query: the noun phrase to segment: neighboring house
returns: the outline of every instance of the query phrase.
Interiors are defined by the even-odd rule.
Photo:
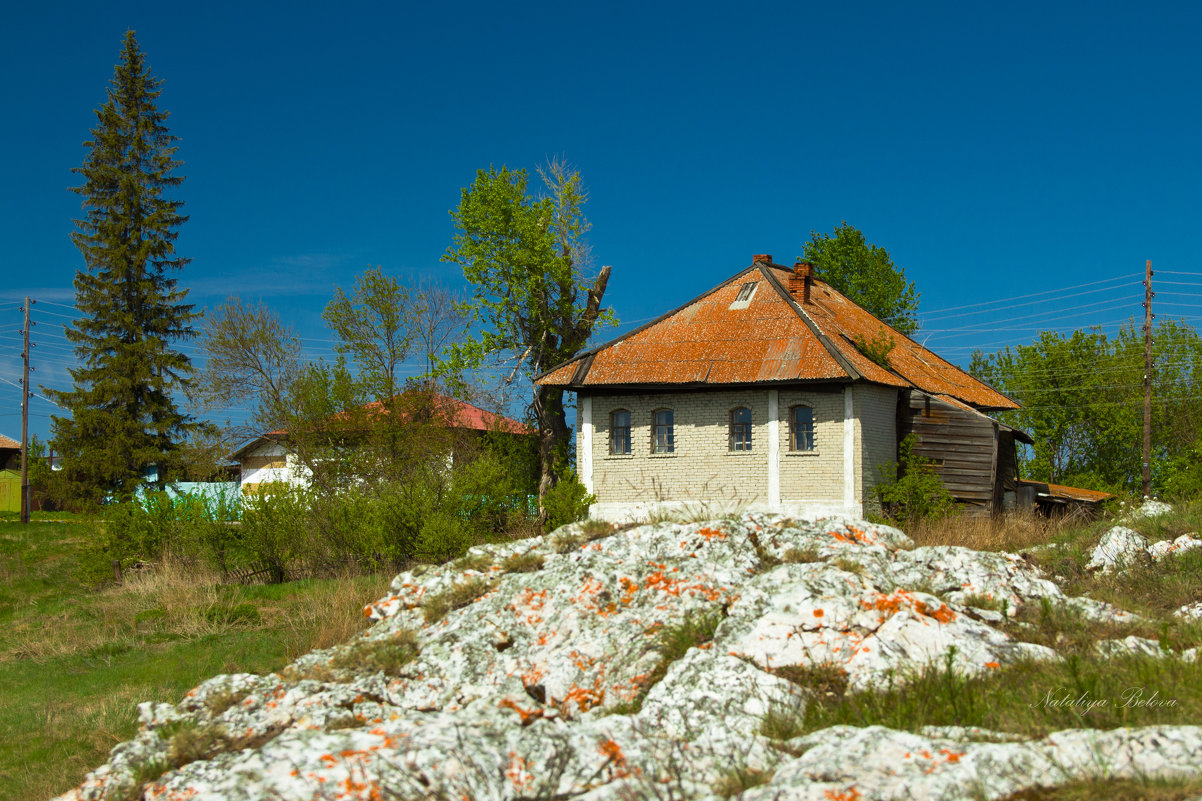
[[[581,480],[598,499],[590,514],[607,519],[625,519],[682,507],[784,511],[797,515],[860,514],[877,505],[873,488],[881,479],[881,467],[897,459],[899,439],[912,432],[917,438],[916,452],[934,460],[944,484],[968,511],[996,512],[1017,499],[1015,440],[1031,442],[1028,436],[987,416],[988,412],[1019,408],[1015,402],[896,331],[812,275],[812,266],[801,261],[788,269],[758,254],[750,267],[683,306],[615,340],[582,353],[535,379],[538,384],[563,387],[578,393],[577,468]],[[887,367],[872,362],[856,347],[885,332],[894,340]]]
[[[21,490],[20,461],[21,443],[6,436],[0,434],[0,511],[11,512],[21,512]]]
[[[243,446],[231,456],[231,460],[239,465],[242,493],[255,493],[264,485],[273,484],[302,485],[307,484],[306,471],[294,450],[290,447],[287,431],[274,431],[260,436]],[[528,436],[533,433],[529,427],[522,423],[449,396],[434,394],[431,401],[431,415],[443,425],[479,436],[490,430],[518,436]],[[378,413],[385,407],[379,402],[372,402],[364,408],[370,413]]]

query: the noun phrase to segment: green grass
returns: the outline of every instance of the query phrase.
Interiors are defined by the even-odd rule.
[[[1202,795],[1202,779],[1104,779],[1075,781],[1053,787],[1027,789],[1006,797],[999,801],[1095,801],[1100,798],[1109,801],[1193,801]]]
[[[836,683],[822,682],[801,714],[773,712],[766,717],[761,732],[775,739],[784,740],[833,725],[880,726],[915,731],[924,726],[975,726],[1034,737],[1069,728],[1112,728],[1161,724],[1196,725],[1202,718],[1202,665],[1171,658],[1130,656],[1111,659],[1075,653],[1061,661],[1025,662],[997,667],[975,677],[958,676],[944,664],[931,665],[909,679],[873,691],[840,692]],[[1152,698],[1172,705],[1140,704]]]
[[[0,728],[0,799],[47,798],[65,791],[106,760],[109,749],[136,733],[136,705],[142,701],[177,703],[188,690],[217,673],[278,671],[301,653],[342,642],[364,626],[361,605],[386,593],[387,576],[364,576],[334,580],[311,580],[281,585],[217,586],[213,577],[165,567],[162,576],[133,579],[120,588],[92,589],[75,578],[90,530],[86,521],[43,522],[0,522]]]

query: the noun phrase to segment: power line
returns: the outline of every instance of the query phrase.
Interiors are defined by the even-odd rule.
[[[941,314],[945,312],[954,311],[1034,297],[1103,284],[1121,280],[1126,280],[1134,277],[1138,277],[1142,274],[1128,274],[1107,279],[1038,292],[976,303],[938,309],[926,313],[929,314]]]
[[[925,320],[936,319],[941,320],[980,315],[1003,311],[1015,308],[1026,308],[1034,305],[1062,301],[1069,298],[1078,297],[1112,291],[1130,286],[1140,285],[1138,281],[1097,289],[1020,303],[955,314],[940,314],[932,315],[921,313],[920,317]]]

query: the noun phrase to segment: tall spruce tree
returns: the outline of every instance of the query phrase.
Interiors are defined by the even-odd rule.
[[[99,109],[83,166],[72,170],[83,177],[83,184],[72,189],[83,197],[84,218],[76,221],[72,239],[84,257],[85,267],[75,277],[76,306],[83,315],[67,333],[81,365],[71,371],[74,389],[53,394],[72,416],[52,418],[54,449],[63,454],[62,486],[67,496],[85,501],[130,497],[154,464],[160,481],[171,476],[182,440],[197,426],[179,407],[173,394],[187,387],[192,371],[189,359],[172,344],[195,335],[191,323],[198,316],[173,274],[191,260],[175,255],[178,227],[188,219],[180,213],[183,203],[166,195],[184,179],[177,175],[176,140],[165,125],[169,113],[156,107],[162,81],[152,76],[132,30],[128,32],[105,102]]]

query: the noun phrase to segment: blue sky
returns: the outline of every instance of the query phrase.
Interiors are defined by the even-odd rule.
[[[199,306],[211,306],[231,294],[268,303],[305,336],[312,356],[330,355],[319,313],[333,291],[369,267],[460,284],[457,269],[438,260],[452,240],[449,212],[479,167],[535,167],[551,156],[565,156],[585,178],[595,261],[614,266],[607,301],[628,328],[698,294],[747,265],[754,252],[791,264],[811,230],[828,231],[845,219],[890,253],[922,292],[923,338],[937,352],[965,365],[972,348],[1027,342],[1038,329],[1114,324],[1140,312],[1143,260],[1158,269],[1158,313],[1202,320],[1202,264],[1194,253],[1202,206],[1202,7],[1190,4],[1082,3],[759,4],[752,10],[713,4],[176,4],[20,4],[7,10],[0,56],[6,124],[0,127],[8,191],[0,193],[4,283],[0,290],[0,433],[19,436],[19,370],[19,298],[35,297],[35,383],[63,388],[70,356],[58,326],[71,319],[72,276],[83,262],[68,237],[80,208],[71,186],[127,28],[133,28],[163,91],[187,179],[178,193],[192,219],[181,229],[178,251],[194,261],[180,277]],[[33,430],[45,436],[52,406],[34,399]]]

